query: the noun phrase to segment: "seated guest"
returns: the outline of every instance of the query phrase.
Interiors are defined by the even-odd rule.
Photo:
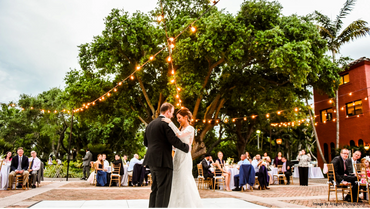
[[[246,155],[244,154],[242,154],[240,158],[240,161],[238,163],[238,169],[240,169],[240,166],[244,164],[250,164],[249,160],[247,158],[246,160]],[[239,174],[238,174],[234,176],[234,184],[235,188],[231,191],[241,191],[241,188],[239,186]]]
[[[115,159],[112,163],[115,165],[121,164],[120,173],[121,177],[124,173],[124,171],[123,162],[119,155],[115,155]]]
[[[92,160],[90,163],[90,167],[94,169],[94,171],[90,173],[89,178],[88,176],[87,182],[89,182],[91,184],[95,183],[94,182],[94,178],[96,171],[95,170],[94,163]]]
[[[136,165],[134,164],[142,164],[143,162],[143,160],[139,160],[139,156],[138,154],[134,154],[134,156],[131,160],[129,164],[128,171],[128,175],[132,176],[134,166]]]
[[[10,171],[9,178],[9,187],[12,188],[12,186],[14,178],[17,174],[21,174],[23,177],[23,187],[25,190],[25,182],[29,181],[28,180],[29,174],[28,170],[29,164],[28,157],[27,157],[23,155],[24,151],[22,147],[20,147],[17,149],[17,153],[18,155],[13,158],[12,158]],[[19,188],[22,186],[18,185],[16,186]]]
[[[218,159],[216,161],[216,167],[217,165],[218,169],[223,170],[223,174],[225,177],[226,187],[226,191],[231,191],[230,186],[230,179],[231,173],[225,170],[225,161],[223,159],[223,154],[220,150],[218,153]]]
[[[267,152],[265,152],[263,158],[262,156],[262,160],[263,160],[267,162],[267,165],[268,167],[271,162],[271,158],[267,155]]]
[[[109,182],[110,182],[111,174],[111,167],[108,171],[108,167],[110,167],[109,161],[107,160],[106,159],[106,154],[102,154],[102,158],[104,163],[104,168],[107,173],[107,182],[108,182],[106,186],[108,186]]]
[[[290,183],[290,177],[292,174],[291,169],[292,169],[291,165],[292,166],[290,161],[286,161],[288,160],[284,157],[282,159],[283,164],[282,171],[284,173],[287,180],[287,185],[291,184]]]
[[[256,174],[254,175],[258,176],[258,180],[260,185],[259,188],[263,189],[261,190],[270,189],[268,188],[269,182],[269,176],[267,170],[267,162],[264,161],[260,159],[262,157],[258,154],[255,156],[256,160],[252,162],[252,164],[255,169]]]
[[[214,185],[214,180],[213,178],[214,174],[212,170],[212,166],[214,163],[212,165],[211,156],[208,154],[206,154],[204,159],[201,162],[203,170],[203,176],[206,181],[207,178],[211,178],[212,180],[212,185]]]
[[[6,190],[8,189],[8,185],[9,181],[8,178],[10,171],[11,162],[12,156],[12,152],[8,151],[6,155],[5,154],[5,158],[0,165],[1,172],[0,179],[1,179],[0,184],[0,190]]]
[[[280,152],[278,152],[278,156],[275,157],[274,164],[276,168],[278,165],[282,165],[283,164],[282,159],[282,153]]]
[[[346,186],[350,183],[351,183],[353,200],[357,200],[357,193],[358,187],[355,183],[356,180],[357,182],[357,177],[354,175],[350,175],[346,166],[345,161],[348,157],[349,153],[349,149],[342,149],[340,153],[340,156],[336,156],[332,161],[331,163],[333,164],[335,172],[336,180],[338,185],[341,183]],[[347,193],[347,195],[344,200],[348,201],[349,202],[351,201],[351,197]]]
[[[246,159],[249,159],[247,160],[252,159],[248,151],[247,153],[246,151],[245,155]]]
[[[129,163],[129,161],[127,161],[127,155],[124,155],[123,158],[122,162],[123,160],[124,165],[128,165]]]
[[[37,157],[37,153],[35,151],[31,151],[31,156],[33,157],[29,158],[29,160],[31,163],[29,170],[28,169],[30,176],[31,174],[32,184],[31,188],[36,188],[36,185],[37,173],[40,169],[41,163],[40,159]]]
[[[359,151],[355,151],[353,154],[352,158],[348,158],[345,163],[347,167],[346,168],[347,172],[351,174],[355,174],[356,172],[356,164],[361,163],[359,159],[361,158],[361,152]]]
[[[107,183],[107,172],[105,172],[104,165],[104,163],[103,158],[101,154],[98,155],[98,160],[96,162],[96,166],[95,170],[97,173],[96,178],[97,184],[95,185],[100,186],[105,186]]]

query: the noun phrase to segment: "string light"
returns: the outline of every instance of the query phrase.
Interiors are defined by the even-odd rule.
[[[167,59],[168,62],[171,62],[172,60],[171,56],[170,55]]]
[[[299,109],[297,107],[294,109],[296,113],[297,112],[298,112]]]
[[[151,62],[154,58],[154,56],[150,56],[149,60],[150,58]]]
[[[134,76],[132,74],[130,77],[131,80],[134,80]]]
[[[196,30],[196,27],[192,26],[191,29],[191,30],[193,33],[196,32],[197,28]]]
[[[157,21],[160,22],[165,18],[161,15],[160,14],[157,18]]]
[[[266,118],[269,118],[271,116],[268,114],[266,114]]]
[[[282,113],[279,111],[276,113],[279,115]]]

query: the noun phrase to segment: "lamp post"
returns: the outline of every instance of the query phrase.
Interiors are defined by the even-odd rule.
[[[276,142],[279,146],[278,147],[280,152],[280,145],[282,143],[282,139],[278,138],[280,139],[276,139]]]
[[[260,149],[259,144],[259,136],[261,131],[259,130],[256,131],[257,135],[257,145],[258,151]]]

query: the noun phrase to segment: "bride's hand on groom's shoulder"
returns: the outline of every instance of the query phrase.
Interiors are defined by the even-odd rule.
[[[171,123],[171,120],[167,118],[162,118],[162,122],[163,121],[167,123]]]

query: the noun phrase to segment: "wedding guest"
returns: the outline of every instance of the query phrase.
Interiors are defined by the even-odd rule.
[[[250,164],[249,160],[247,158],[246,160],[246,155],[244,154],[242,154],[240,158],[240,161],[238,163],[238,169],[240,169],[240,166],[244,164],[247,165],[245,164]],[[235,188],[231,191],[241,191],[241,187],[239,187],[239,174],[238,174],[234,176],[234,184]]]
[[[299,162],[298,167],[299,173],[299,177],[300,185],[303,186],[308,186],[308,175],[309,165],[311,160],[311,156],[305,154],[305,150],[303,149],[302,149],[299,154],[298,158]]]
[[[36,188],[37,173],[40,169],[41,165],[41,160],[37,157],[37,153],[35,151],[31,151],[31,158],[29,158],[29,162],[31,162],[30,167],[28,171],[31,176],[32,183],[31,188]]]
[[[361,162],[365,168],[366,170],[367,176],[370,180],[370,158],[366,157],[362,159]],[[367,181],[369,182],[368,179]]]
[[[246,159],[249,159],[247,160],[251,159],[251,157],[248,151],[247,153],[246,151],[245,156],[246,154]]]
[[[360,151],[355,151],[353,154],[352,158],[350,158],[346,159],[345,165],[346,163],[346,168],[349,174],[352,174],[356,173],[356,164],[360,163],[361,153]]]
[[[17,150],[17,155],[13,158],[12,158],[10,171],[9,178],[9,186],[11,189],[13,182],[14,178],[16,175],[17,174],[21,174],[23,177],[23,182],[26,182],[28,181],[29,174],[28,169],[29,166],[28,157],[23,155],[24,151],[22,147],[19,147]],[[22,188],[25,189],[25,183],[23,183]],[[22,186],[19,185],[16,186],[19,188]]]
[[[50,155],[48,161],[48,165],[50,165],[48,166],[53,165],[52,158],[53,155]]]
[[[128,165],[129,163],[129,161],[127,161],[127,155],[124,155],[123,157],[123,161],[124,165]]]
[[[82,180],[87,180],[88,176],[89,178],[90,172],[90,163],[92,160],[92,154],[87,147],[86,152],[86,153],[84,157],[83,159],[82,157],[83,163],[83,178],[80,179]]]
[[[261,161],[260,156],[258,153],[254,158],[254,159],[251,164],[252,164],[253,168],[254,166],[256,176],[258,176],[259,169],[258,165],[260,161]]]
[[[115,159],[112,163],[115,165],[121,164],[120,173],[121,176],[123,176],[124,172],[123,162],[119,155],[115,155]]]
[[[223,154],[220,150],[218,153],[218,159],[216,161],[216,166],[221,170],[223,170],[223,175],[225,176],[226,186],[226,191],[231,191],[230,186],[230,179],[231,173],[227,171],[226,170],[225,165],[225,161],[223,159]]]
[[[275,157],[274,164],[276,168],[278,165],[282,165],[283,164],[282,161],[282,153],[280,152],[278,152],[278,156]]]
[[[91,172],[89,178],[88,176],[87,183],[88,181],[91,185],[92,184],[94,183],[94,179],[96,171],[96,169],[95,171],[96,166],[94,166],[94,162],[92,160],[90,163],[90,167],[93,168],[93,172]]]
[[[129,164],[128,171],[128,175],[132,176],[133,172],[133,167],[134,169],[135,164],[142,164],[143,162],[143,160],[139,160],[139,156],[138,154],[134,154],[134,156],[131,160]]]
[[[263,190],[267,189],[271,189],[268,186],[270,181],[269,174],[267,170],[267,162],[263,160],[260,160],[260,154],[256,155],[256,159],[258,162],[257,166],[258,170],[256,173],[256,176],[258,176],[258,180],[260,185],[259,188]]]
[[[268,156],[267,152],[265,152],[263,158],[262,156],[262,160],[265,160],[267,163],[267,165],[268,167],[271,162],[271,158]]]
[[[12,152],[8,151],[5,156],[5,158],[0,166],[1,168],[1,173],[0,190],[7,190],[9,181],[8,178],[10,171],[11,162],[12,158]]]
[[[284,156],[282,159],[283,164],[282,171],[284,173],[287,180],[287,185],[291,184],[290,183],[290,176],[292,175],[291,168],[292,170],[292,165],[290,161],[288,161]]]
[[[349,175],[349,171],[348,173],[345,163],[346,158],[347,159],[349,154],[349,150],[347,149],[342,149],[340,153],[340,156],[336,156],[332,161],[333,166],[335,171],[336,180],[338,185],[342,183],[346,186],[350,184],[351,182],[353,200],[357,200],[357,193],[358,187],[355,182],[356,180],[357,182],[357,177],[353,175]],[[351,201],[350,195],[346,194],[348,195],[343,199],[349,202]]]
[[[106,160],[106,154],[102,154],[102,158],[104,163],[104,168],[107,173],[107,180],[108,184],[106,185],[107,187],[110,181],[111,175],[111,171],[110,164],[108,160]]]
[[[214,174],[212,168],[212,162],[210,158],[212,157],[208,154],[206,154],[204,159],[202,160],[201,165],[202,163],[203,172],[203,176],[206,181],[207,178],[211,178],[212,180],[212,185],[214,185],[214,177],[213,179]],[[210,188],[212,187],[210,184]],[[215,165],[214,162],[213,164]]]
[[[107,183],[107,173],[105,171],[104,167],[104,163],[103,158],[101,154],[98,155],[98,160],[96,162],[96,169],[95,169],[97,173],[96,177],[97,185],[98,186],[105,186]]]

